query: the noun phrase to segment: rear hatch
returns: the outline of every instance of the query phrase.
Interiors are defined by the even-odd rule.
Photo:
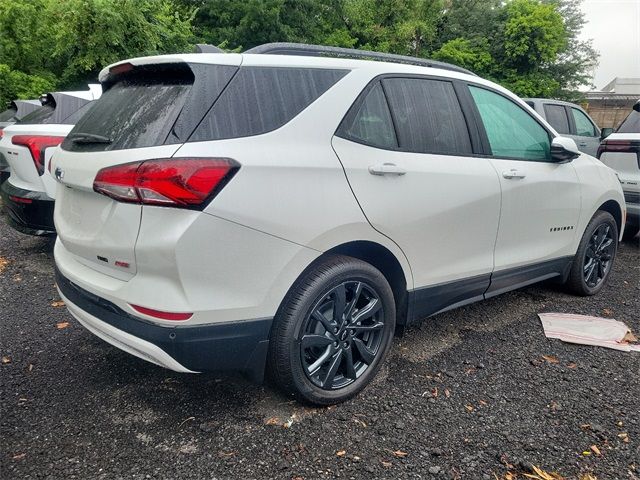
[[[107,196],[94,191],[94,180],[101,169],[136,162],[170,158],[190,136],[237,70],[241,61],[241,55],[227,54],[216,55],[202,54],[176,57],[160,57],[136,59],[114,65],[102,72],[103,95],[73,129],[55,156],[53,168],[59,183],[54,217],[59,239],[65,248],[81,263],[93,269],[122,280],[128,280],[136,274],[135,246],[142,214],[142,206],[137,203],[118,202]]]
[[[618,173],[628,203],[640,203],[640,102],[637,103],[632,111],[620,125],[616,131],[601,142],[597,155],[600,160]]]

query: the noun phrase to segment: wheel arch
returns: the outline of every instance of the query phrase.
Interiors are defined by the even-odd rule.
[[[619,236],[621,237],[624,223],[623,215],[623,211],[620,205],[616,200],[610,199],[601,204],[596,211],[605,211],[611,214],[614,218],[616,222],[618,229]]]
[[[320,260],[327,255],[338,254],[349,256],[367,262],[379,270],[386,279],[391,287],[394,297],[396,305],[397,319],[396,318],[397,325],[402,326],[406,324],[408,303],[408,280],[401,264],[397,257],[387,248],[379,243],[363,240],[352,241],[338,245],[326,251],[317,259]]]

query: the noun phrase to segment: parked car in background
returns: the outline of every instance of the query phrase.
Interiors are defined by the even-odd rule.
[[[58,185],[55,209],[57,286],[70,313],[93,334],[133,355],[180,372],[236,369],[261,380],[266,370],[282,389],[315,405],[336,403],[354,396],[372,380],[389,351],[396,326],[405,326],[433,314],[553,277],[581,296],[600,292],[611,272],[624,216],[624,197],[614,170],[578,150],[573,140],[559,135],[515,95],[500,86],[454,66],[415,58],[310,45],[262,45],[242,54],[195,54],[138,58],[117,63],[100,72],[104,94],[71,131],[54,157],[53,168]]]
[[[8,104],[7,109],[0,113],[0,140],[3,135],[3,129],[15,123],[16,121],[42,106],[40,100],[14,100]],[[0,151],[0,185],[10,176],[10,169],[6,159]]]
[[[5,128],[0,143],[0,153],[7,161],[11,170],[10,177],[0,188],[9,224],[21,232],[37,235],[54,234],[53,211],[56,184],[48,168],[50,159],[55,150],[74,125],[91,106],[91,102],[101,95],[101,85],[91,85],[89,90],[72,92],[54,92],[45,95],[42,100],[42,106],[24,117],[15,124]]]
[[[615,131],[603,128],[603,132],[606,136],[601,143],[596,156],[605,164],[614,169],[618,173],[627,205],[627,217],[624,238],[631,239],[637,235],[640,230],[640,99],[634,106],[631,112]]]
[[[586,112],[578,105],[571,103],[557,100],[536,98],[526,98],[523,100],[539,114],[561,135],[574,139],[579,149],[579,150],[592,156],[596,156],[597,150],[600,143],[600,130]]]

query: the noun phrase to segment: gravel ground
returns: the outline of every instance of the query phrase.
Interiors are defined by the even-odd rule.
[[[519,478],[532,464],[574,479],[589,471],[599,479],[640,479],[640,355],[546,340],[536,313],[550,311],[609,316],[625,322],[640,335],[640,250],[636,244],[622,244],[610,283],[596,298],[571,297],[547,285],[536,286],[437,316],[396,339],[392,354],[374,384],[354,400],[340,406],[323,409],[304,408],[267,386],[254,386],[241,379],[176,374],[130,356],[92,336],[56,304],[51,241],[18,234],[2,223],[0,227],[0,458],[0,478],[271,478],[294,479],[331,478],[460,478],[471,479]]]

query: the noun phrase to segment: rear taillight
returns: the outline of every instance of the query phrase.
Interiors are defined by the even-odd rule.
[[[604,152],[631,153],[636,153],[640,152],[640,140],[603,140],[598,148],[596,157],[599,159]]]
[[[16,135],[11,138],[12,143],[15,145],[25,146],[29,148],[33,160],[39,175],[44,174],[45,152],[46,148],[58,146],[64,139],[64,137],[56,136],[45,136],[23,135]]]
[[[224,158],[169,158],[130,163],[101,169],[94,180],[93,189],[118,201],[154,205],[181,207],[199,207],[212,198],[231,178],[239,168],[239,164],[232,159]]]
[[[3,129],[0,128],[0,139],[2,139],[3,135]]]

